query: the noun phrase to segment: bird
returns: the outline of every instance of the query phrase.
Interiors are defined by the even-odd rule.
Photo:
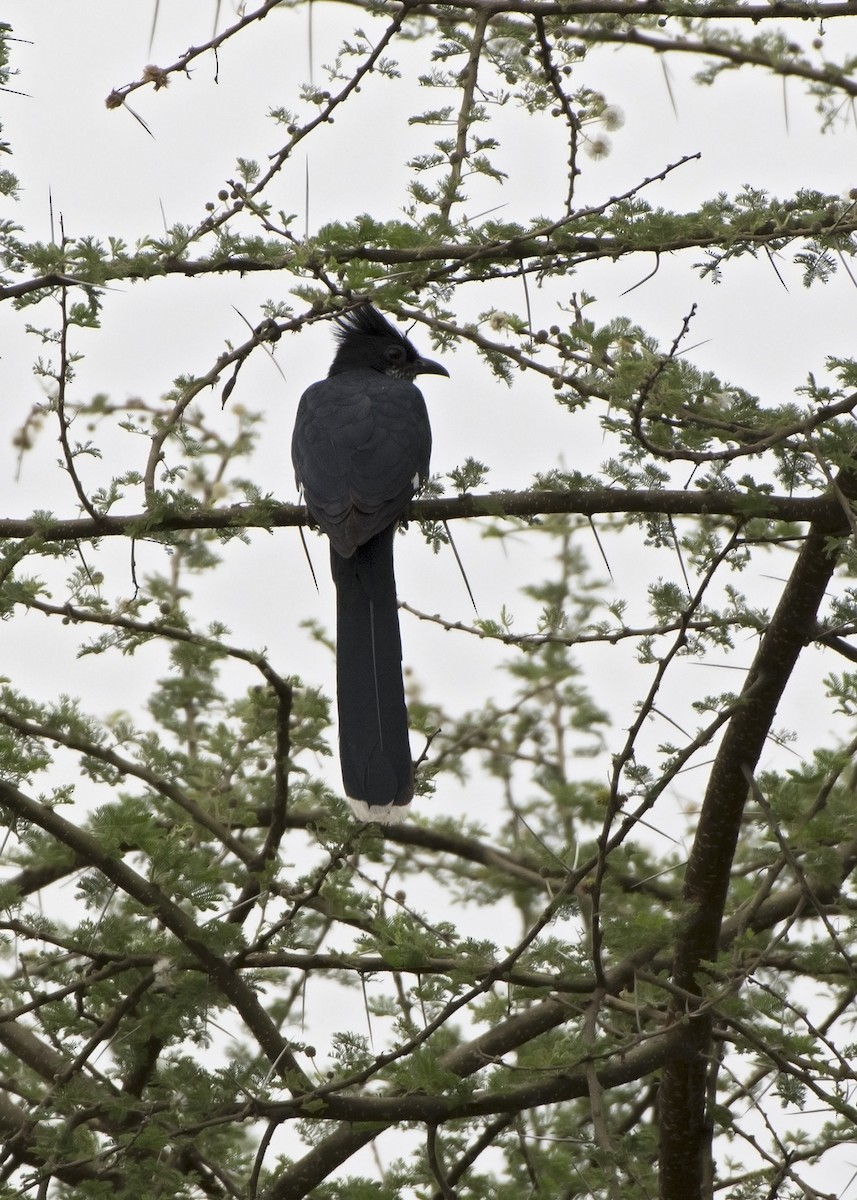
[[[414,794],[414,770],[409,741],[393,554],[394,535],[414,495],[428,478],[432,438],[425,400],[413,381],[419,374],[450,375],[442,364],[421,356],[412,343],[369,302],[363,301],[334,317],[336,349],[327,377],[309,386],[299,400],[292,441],[292,458],[296,480],[310,516],[329,538],[331,570],[336,592],[336,672],[340,762],[346,798],[360,820],[387,823],[403,820]]]

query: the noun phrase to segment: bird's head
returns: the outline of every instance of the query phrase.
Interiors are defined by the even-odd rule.
[[[329,372],[330,376],[346,371],[358,369],[371,369],[396,378],[412,381],[418,374],[430,373],[448,376],[448,371],[440,363],[421,357],[409,339],[393,326],[370,303],[364,303],[335,318],[338,348]]]

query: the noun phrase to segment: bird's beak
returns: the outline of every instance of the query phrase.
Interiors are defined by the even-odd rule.
[[[443,365],[435,361],[422,358],[419,358],[416,365],[416,374],[434,374],[449,377],[449,372]]]

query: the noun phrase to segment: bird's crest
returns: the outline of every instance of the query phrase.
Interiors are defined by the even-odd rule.
[[[411,342],[367,301],[335,318],[335,331],[338,347],[329,373],[332,375],[355,368],[370,368],[391,376],[411,381],[422,368],[420,356]]]
[[[355,335],[381,337],[401,342],[414,358],[418,357],[416,350],[408,338],[394,326],[370,303],[366,302],[335,317],[336,330],[335,335],[340,344]]]
[[[437,374],[448,375],[446,368],[431,360],[422,358],[413,344],[370,303],[364,302],[354,308],[335,317],[335,331],[338,347],[329,371],[330,376],[351,370],[370,369],[411,383],[418,374]]]

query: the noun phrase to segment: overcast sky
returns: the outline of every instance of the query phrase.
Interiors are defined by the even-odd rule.
[[[196,64],[190,78],[175,76],[166,91],[138,90],[129,101],[153,132],[151,138],[127,112],[103,105],[109,90],[137,78],[147,63],[167,64],[211,35],[214,5],[162,0],[151,50],[152,4],[120,5],[104,0],[7,0],[3,15],[24,42],[15,47],[16,87],[27,95],[1,97],[5,137],[12,143],[22,198],[6,207],[30,237],[47,239],[60,222],[68,235],[120,236],[131,242],[163,230],[164,221],[193,223],[231,174],[238,154],[263,160],[282,142],[282,130],[264,116],[270,105],[291,105],[300,81],[323,82],[323,67],[356,20],[347,6],[314,5],[311,47],[306,9],[275,14]],[[854,121],[825,136],[798,83],[770,80],[760,71],[733,72],[709,90],[691,84],[689,56],[655,59],[645,51],[607,49],[588,57],[579,81],[600,88],[625,114],[610,156],[584,165],[577,202],[597,204],[690,153],[702,156],[646,191],[648,201],[681,210],[718,191],[733,191],[746,183],[782,194],[801,184],[843,193],[855,182]],[[857,291],[843,271],[829,284],[805,291],[787,253],[781,267],[788,291],[764,258],[737,263],[718,288],[697,277],[689,254],[663,262],[655,278],[626,295],[655,265],[644,261],[588,268],[566,286],[596,292],[595,321],[626,313],[669,345],[693,303],[699,308],[689,341],[691,359],[775,403],[787,398],[811,370],[823,376],[825,356],[853,351]],[[207,371],[225,345],[247,336],[236,307],[253,323],[266,297],[287,298],[288,278],[230,278],[115,286],[106,300],[103,332],[75,334],[83,359],[77,369],[76,394],[154,398],[166,392],[176,374]],[[432,467],[442,473],[472,454],[489,463],[494,488],[525,487],[534,471],[559,465],[593,471],[607,454],[596,420],[567,416],[542,381],[526,373],[508,390],[466,348],[447,358],[452,378],[424,382],[436,440]],[[400,83],[373,77],[333,125],[311,138],[271,191],[274,204],[297,215],[300,230],[365,211],[395,217],[407,201],[407,158],[430,145],[432,131],[407,126],[408,115],[427,105],[406,57]],[[332,598],[326,579],[316,597],[293,530],[259,535],[198,602],[201,615],[225,613],[238,641],[266,645],[283,670],[329,670],[316,649],[294,635],[296,622],[308,614],[330,617]],[[295,407],[302,389],[327,370],[330,332],[321,326],[276,347],[285,381],[264,354],[248,362],[232,400],[265,411],[267,433],[254,465],[256,482],[285,501],[296,498],[288,448]],[[470,216],[494,206],[509,220],[556,210],[564,190],[565,148],[560,122],[540,121],[505,112],[499,164],[510,173],[507,186],[480,185],[464,207]],[[15,471],[11,434],[43,392],[29,366],[38,348],[23,323],[48,323],[54,316],[46,305],[21,315],[1,310],[4,475]],[[459,524],[456,528],[483,616],[495,616],[504,601],[519,615],[528,611],[517,593],[542,549],[520,538],[513,554]],[[433,557],[414,532],[397,546],[400,593],[418,608],[469,621],[469,603],[450,554]],[[445,668],[460,703],[477,703],[496,653],[457,634],[444,635],[407,619],[404,632],[407,660]],[[69,481],[51,467],[57,452],[51,431],[24,462],[19,481],[6,490],[5,512],[22,516],[38,505],[71,516],[77,509]],[[637,555],[627,539],[611,563],[613,595],[629,597],[641,613],[646,583],[657,574],[677,575],[676,562]],[[589,674],[594,693],[627,725],[634,697],[607,663]],[[523,309],[524,295],[516,283],[492,293],[461,290],[455,301],[463,317],[498,306]],[[141,459],[139,443],[111,440],[107,462],[84,467],[90,485]],[[125,681],[128,663],[100,661],[76,669],[76,679],[103,693],[105,679]],[[565,289],[530,287],[534,326],[552,324]],[[683,677],[694,692],[721,690],[723,673],[688,664]],[[126,550],[117,548],[105,592],[116,597],[130,590]],[[849,29],[831,22],[824,37],[832,55]],[[40,629],[39,642],[53,660],[60,631]],[[12,627],[4,627],[10,654],[31,657]],[[210,395],[211,421],[231,420]],[[748,661],[755,647],[750,639],[736,657]],[[221,23],[234,19],[232,5],[222,5]],[[759,584],[774,599],[779,583]],[[152,548],[150,563],[162,563],[162,551]],[[325,550],[315,554],[325,576]],[[55,687],[54,671],[41,686]]]
[[[161,0],[153,45],[149,46],[154,4],[88,0],[6,0],[2,15],[22,40],[13,53],[20,95],[0,94],[0,113],[23,192],[2,214],[24,225],[26,239],[49,239],[52,219],[71,236],[122,237],[131,243],[177,222],[194,223],[232,173],[237,155],[265,160],[284,135],[264,114],[273,104],[291,106],[299,82],[323,79],[322,68],[358,19],[351,7],[314,4],[311,53],[306,9],[276,14],[195,65],[190,79],[175,77],[166,91],[141,90],[129,99],[153,137],[126,112],[103,105],[109,91],[138,77],[146,63],[165,65],[212,34],[214,3]],[[853,119],[824,137],[797,81],[783,85],[758,71],[735,72],[710,90],[693,87],[690,61],[606,49],[586,59],[579,81],[601,88],[626,116],[608,157],[585,165],[577,203],[597,204],[690,153],[702,156],[645,193],[650,202],[679,210],[746,183],[782,194],[802,185],[843,194],[857,182],[857,139]],[[806,292],[787,252],[780,266],[788,291],[764,258],[737,263],[718,288],[698,279],[689,254],[664,262],[655,278],[626,295],[655,265],[644,262],[590,268],[567,285],[597,293],[596,322],[626,313],[669,346],[692,304],[698,304],[689,357],[776,404],[813,372],[821,379],[826,355],[854,353],[857,291],[845,273]],[[247,337],[238,309],[254,324],[261,300],[288,297],[289,278],[230,278],[115,286],[106,299],[103,331],[74,334],[80,362],[73,395],[157,398],[180,373],[206,372],[226,345]],[[594,472],[607,453],[595,420],[569,416],[555,405],[551,390],[529,372],[507,390],[467,348],[445,358],[452,379],[424,381],[435,437],[433,468],[443,473],[471,454],[491,464],[492,488],[524,488],[534,471],[560,465]],[[406,203],[407,159],[418,149],[430,149],[431,131],[407,126],[408,115],[426,105],[407,61],[404,80],[394,84],[374,76],[331,127],[310,138],[272,190],[274,204],[298,215],[298,231],[362,212],[395,217]],[[236,642],[267,649],[276,667],[332,683],[332,663],[296,630],[309,614],[332,622],[333,600],[322,543],[314,548],[322,594],[313,592],[296,533],[285,529],[230,549],[229,564],[195,602],[199,621],[224,616]],[[144,699],[154,652],[143,649],[135,662],[107,657],[78,664],[63,627],[32,617],[0,626],[4,670],[38,695],[82,691],[97,712]],[[319,326],[276,347],[283,378],[263,353],[246,364],[230,403],[264,410],[267,433],[252,470],[260,487],[287,502],[296,499],[288,448],[295,407],[303,388],[327,371],[330,331]],[[505,112],[500,163],[511,175],[506,186],[480,185],[464,208],[473,218],[494,205],[509,220],[557,210],[564,187],[565,150],[560,122],[539,121]],[[406,663],[454,706],[474,704],[495,687],[496,648],[407,619],[402,623]],[[0,307],[0,465],[8,482],[16,472],[12,435],[44,392],[29,367],[39,348],[24,326],[54,321],[49,304],[19,315]],[[455,530],[483,617],[496,616],[502,603],[526,615],[517,587],[535,577],[542,545],[522,538],[507,548],[458,523]],[[469,602],[450,554],[434,558],[414,530],[396,546],[400,595],[419,608],[469,622]],[[77,515],[70,482],[54,466],[59,451],[50,429],[4,490],[3,515],[24,516],[37,507]],[[583,773],[603,773],[649,675],[628,676],[611,651],[582,658],[591,691],[615,715],[616,733],[601,763],[586,762]],[[611,553],[610,596],[628,598],[641,616],[649,580],[679,574],[671,556],[636,551],[633,534]],[[804,751],[823,732],[827,714],[804,710],[801,680],[819,671],[818,659],[801,667],[780,717],[801,729]],[[712,658],[676,670],[675,713],[689,696],[725,689],[724,669]],[[494,305],[523,310],[524,295],[518,284],[489,293],[461,290],[454,303],[467,318]],[[83,467],[90,485],[141,459],[141,445],[121,436],[110,438],[108,459]],[[112,601],[132,590],[126,546],[108,552],[105,593]],[[738,584],[773,603],[781,586],[775,561],[766,559]],[[535,327],[554,323],[562,289],[530,287]],[[436,803],[454,814],[468,815],[468,793],[452,789]],[[830,22],[824,38],[833,57],[853,26]],[[143,569],[165,568],[161,547],[139,548]],[[213,393],[205,398],[212,422],[233,420]],[[748,663],[756,643],[748,637],[732,656],[736,666]],[[676,800],[693,803],[696,776],[681,786]],[[222,4],[221,25],[234,19],[234,5]]]

